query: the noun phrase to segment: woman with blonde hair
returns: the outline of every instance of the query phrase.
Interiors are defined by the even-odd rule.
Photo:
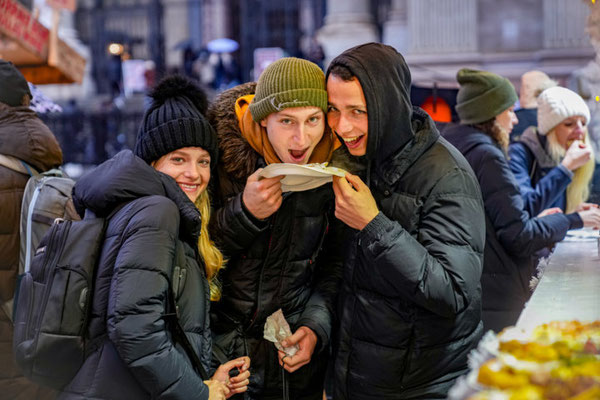
[[[134,151],[122,151],[79,180],[73,190],[74,203],[80,215],[88,212],[108,217],[107,230],[98,263],[88,334],[91,345],[90,352],[76,376],[63,390],[59,399],[222,399],[247,390],[250,361],[246,356],[224,363],[210,376],[211,336],[209,325],[209,299],[219,299],[219,290],[215,278],[224,258],[207,235],[210,205],[207,188],[218,153],[215,132],[204,117],[207,104],[205,94],[185,78],[169,77],[162,81],[150,94],[153,100],[143,119]],[[230,378],[230,370],[236,370],[237,376]]]
[[[598,214],[597,205],[586,203],[590,190],[590,182],[593,175],[595,163],[594,154],[590,145],[587,126],[590,119],[590,111],[583,99],[573,91],[562,87],[555,87],[544,90],[538,97],[538,126],[528,128],[517,142],[513,143],[509,148],[510,166],[518,184],[526,209],[533,217],[548,209],[559,210],[568,214],[576,212],[582,219],[584,226],[597,227]]]
[[[518,121],[513,111],[517,96],[513,86],[507,79],[490,72],[463,68],[458,72],[457,79],[460,85],[456,109],[461,121],[460,125],[447,127],[442,133],[448,141],[461,151],[475,172],[481,189],[486,215],[486,245],[484,251],[484,265],[481,279],[482,289],[482,318],[485,330],[492,329],[497,332],[515,323],[530,295],[529,283],[535,271],[540,251],[564,239],[568,230],[580,228],[589,215],[589,222],[600,225],[600,218],[593,215],[597,209],[583,211],[579,213],[542,215],[538,212],[527,211],[517,180],[510,168],[506,153],[510,132]]]

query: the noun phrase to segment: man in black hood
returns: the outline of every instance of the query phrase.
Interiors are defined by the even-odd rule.
[[[333,162],[358,174],[335,179],[336,216],[355,230],[347,249],[339,307],[340,328],[335,361],[335,399],[389,399],[444,398],[456,378],[467,371],[467,355],[482,335],[480,281],[485,234],[483,205],[477,180],[467,162],[457,150],[440,136],[433,122],[425,112],[410,103],[410,72],[403,57],[391,47],[374,43],[351,48],[333,60],[327,72],[328,123],[346,145],[335,153]]]

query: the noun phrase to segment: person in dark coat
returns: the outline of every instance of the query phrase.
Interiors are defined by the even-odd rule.
[[[41,387],[29,381],[21,374],[12,356],[13,328],[12,316],[13,300],[19,267],[21,206],[25,187],[30,177],[29,171],[21,164],[22,160],[40,172],[59,167],[63,161],[63,154],[56,138],[49,129],[29,107],[32,96],[27,82],[24,77],[12,63],[0,59],[0,287],[0,392],[4,398],[19,400],[50,399],[55,397],[50,389]]]
[[[516,121],[513,109],[517,96],[513,86],[508,80],[490,72],[462,69],[456,74],[460,87],[457,97],[457,112],[461,120],[461,125],[447,126],[442,133],[446,139],[462,152],[475,172],[480,185],[485,207],[487,229],[482,279],[483,305],[482,319],[485,329],[492,329],[497,332],[507,326],[515,324],[530,294],[529,283],[534,273],[537,262],[536,253],[563,239],[569,229],[579,228],[584,224],[578,214],[565,215],[561,213],[537,217],[528,215],[517,183],[506,158],[510,132]]]
[[[517,182],[525,203],[525,208],[533,217],[546,209],[556,207],[566,213],[579,212],[584,222],[584,226],[594,226],[594,215],[600,213],[595,205],[585,203],[589,195],[590,184],[594,171],[595,163],[593,151],[590,145],[587,124],[590,119],[589,108],[583,99],[573,91],[560,87],[553,87],[542,92],[538,99],[539,127],[529,127],[518,141],[509,146],[509,164]]]
[[[258,179],[259,171],[267,165],[282,162],[296,164],[328,162],[337,140],[326,127],[325,114],[328,105],[323,72],[315,63],[289,56],[270,64],[263,72],[257,83],[246,83],[223,92],[210,107],[209,118],[217,130],[220,153],[219,176],[215,190],[216,211],[211,222],[211,235],[228,259],[228,266],[220,272],[224,298],[211,308],[214,351],[217,360],[249,355],[252,360],[251,377],[248,394],[251,399],[322,399],[324,378],[328,360],[334,304],[341,275],[343,245],[337,222],[333,214],[333,192],[330,184],[309,190],[282,193],[280,177]],[[288,356],[263,337],[265,319],[280,308],[291,327],[291,335],[283,346],[297,344],[300,349],[294,356]]]
[[[98,264],[88,335],[94,347],[73,380],[64,389],[59,399],[222,399],[245,390],[249,375],[249,359],[241,358],[222,365],[209,380],[203,381],[180,343],[175,343],[172,334],[165,323],[164,315],[171,312],[168,305],[171,287],[175,298],[180,324],[206,372],[210,370],[211,348],[211,335],[209,327],[209,308],[211,293],[218,298],[214,278],[222,263],[222,256],[206,236],[209,216],[205,214],[209,201],[206,189],[218,153],[215,132],[202,114],[207,110],[204,93],[184,78],[168,77],[151,92],[153,102],[145,114],[138,136],[134,153],[124,150],[80,179],[74,187],[73,196],[76,208],[81,215],[90,211],[99,216],[110,216]],[[238,368],[239,376],[229,379],[229,370]]]
[[[510,137],[511,142],[517,141],[527,128],[537,126],[537,98],[540,93],[546,89],[557,85],[558,84],[542,71],[534,70],[524,73],[521,77],[521,84],[519,92],[519,98],[520,108],[515,113],[518,121],[511,132]]]
[[[327,73],[327,88],[329,99],[328,124],[346,145],[334,153],[333,164],[346,167],[359,175],[347,174],[345,178],[333,178],[336,201],[335,215],[354,231],[345,245],[346,257],[338,311],[340,324],[334,369],[335,378],[334,399],[423,399],[444,398],[457,377],[467,372],[467,355],[482,336],[480,278],[482,269],[485,228],[482,198],[476,178],[464,157],[439,134],[432,119],[420,108],[411,106],[410,97],[410,72],[404,58],[390,46],[372,43],[348,49],[332,61]]]

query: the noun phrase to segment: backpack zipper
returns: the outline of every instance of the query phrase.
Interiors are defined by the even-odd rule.
[[[24,271],[25,273],[29,272],[30,268],[31,259],[32,233],[32,219],[35,206],[38,197],[44,184],[44,179],[42,179],[36,187],[28,208],[26,224],[26,249]]]
[[[34,303],[33,298],[29,302],[28,308],[27,319],[25,325],[25,332],[30,332],[30,327],[32,320],[32,311]],[[58,229],[58,226],[56,229],[52,230],[49,237],[48,242],[43,248],[46,253],[44,258],[47,258],[52,248],[49,247],[49,244],[52,243]],[[34,292],[35,281],[30,271],[27,271],[27,273],[30,277],[31,281],[31,292],[30,296],[34,296],[33,290]],[[45,260],[42,264],[43,268],[48,264],[48,260]],[[29,335],[26,339],[30,339]],[[44,272],[45,268],[41,271]]]
[[[43,311],[39,315],[35,325],[36,331],[39,331],[39,328],[43,319],[44,314],[46,310],[45,307],[51,292],[52,285],[55,275],[56,268],[53,268],[52,271],[48,271],[48,268],[44,268],[44,272],[43,279],[45,287],[44,295],[43,300],[44,307]],[[55,256],[52,261],[51,265],[54,265],[55,267],[59,260],[67,238],[68,238],[68,234],[63,236],[62,241],[58,245],[57,250]],[[69,230],[72,221],[61,221],[63,222],[58,222],[60,225],[58,229],[54,231],[52,237],[53,237],[56,232],[60,230]],[[37,342],[39,338],[39,335],[37,335],[34,344],[33,348],[37,348]],[[44,267],[48,266],[44,263]],[[47,272],[51,272],[48,275]]]

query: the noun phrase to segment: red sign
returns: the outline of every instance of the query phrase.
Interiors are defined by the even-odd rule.
[[[73,12],[76,10],[76,0],[46,0],[46,3],[51,7],[57,9],[65,9],[70,11]]]
[[[47,57],[49,34],[49,30],[32,17],[29,11],[23,6],[15,0],[0,0],[0,32],[15,40],[24,47],[33,52],[43,60]]]

